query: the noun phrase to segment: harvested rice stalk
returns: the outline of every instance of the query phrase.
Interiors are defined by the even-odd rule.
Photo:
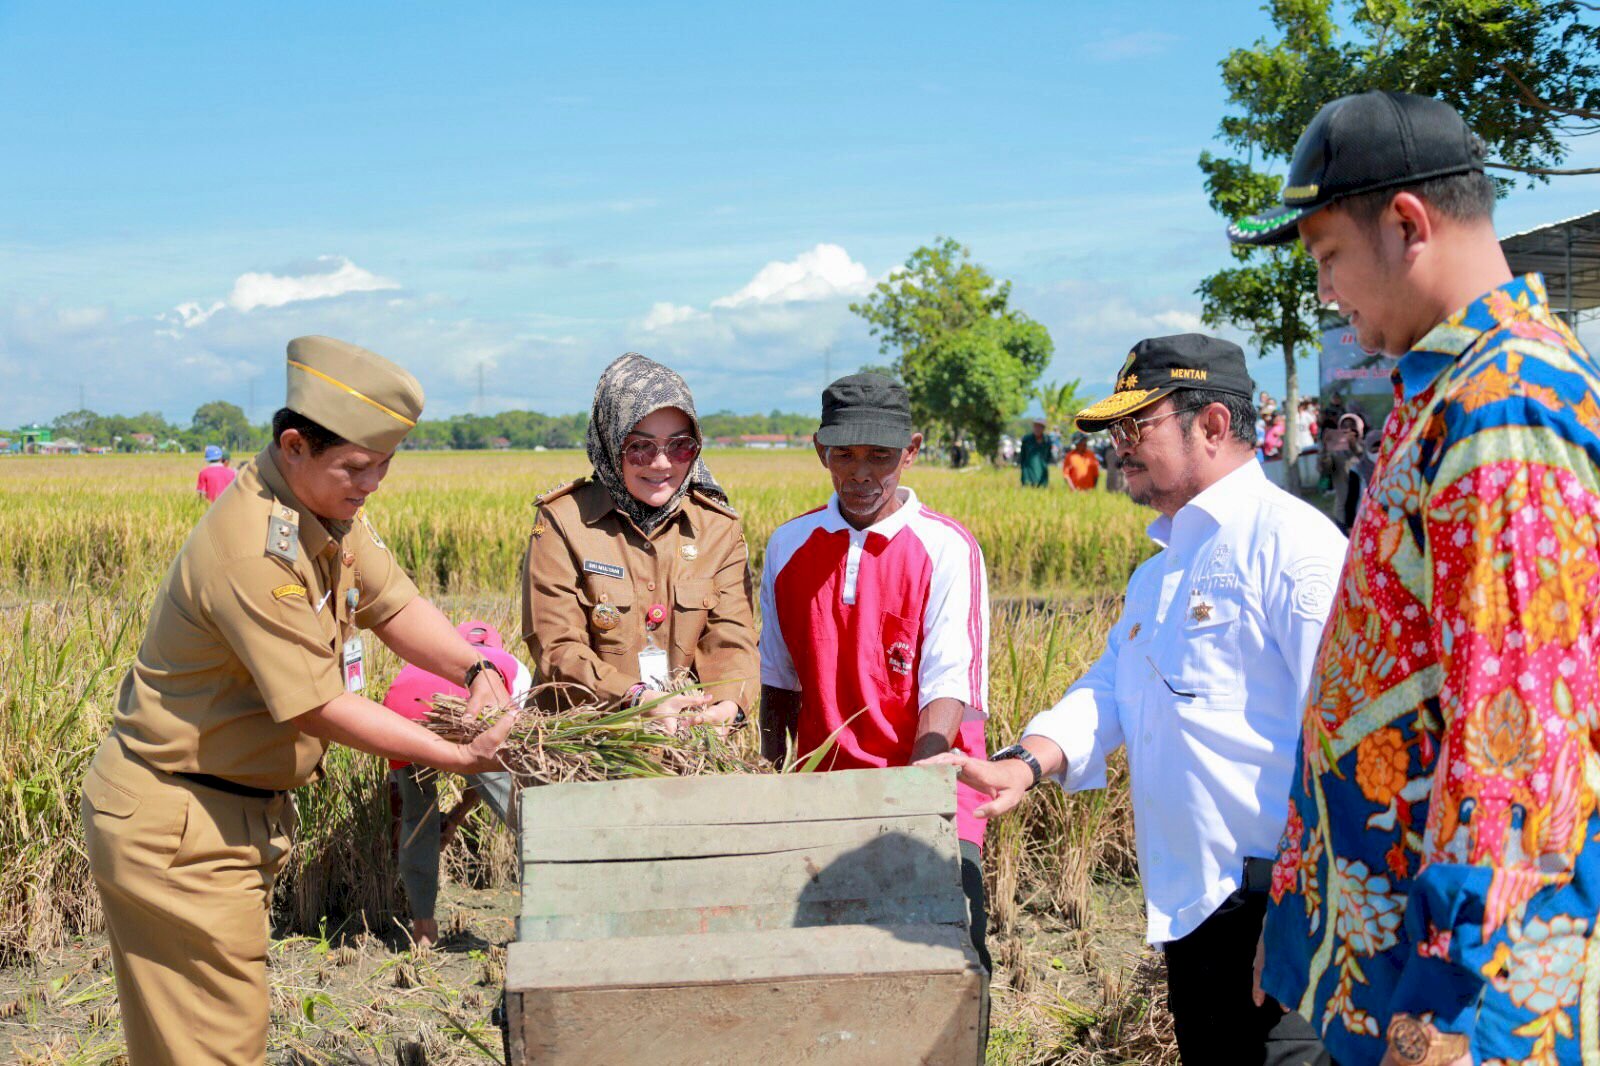
[[[589,691],[564,682],[537,686],[522,701],[518,723],[497,755],[520,785],[602,780],[629,777],[683,776],[719,773],[771,773],[774,769],[762,759],[743,729],[727,733],[713,726],[671,728],[668,720],[648,716],[660,700],[634,707],[607,708]],[[457,743],[469,742],[511,708],[494,708],[480,717],[468,716],[466,700],[451,696],[436,696],[424,723],[438,735]],[[560,688],[558,701],[538,699]],[[542,709],[540,703],[560,703],[561,710]]]

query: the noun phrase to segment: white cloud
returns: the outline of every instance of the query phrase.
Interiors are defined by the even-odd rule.
[[[669,302],[656,302],[651,308],[642,321],[643,328],[648,331],[654,331],[692,320],[697,317],[701,317],[702,313],[689,306],[673,304]]]
[[[750,282],[733,294],[714,300],[711,306],[715,308],[734,308],[752,304],[767,304],[823,300],[841,296],[859,296],[871,290],[873,282],[865,266],[853,260],[844,248],[836,244],[821,243],[790,261],[773,261],[764,266]]]
[[[243,314],[262,309],[272,309],[304,301],[328,299],[354,293],[395,290],[401,288],[399,282],[372,273],[342,256],[320,256],[315,262],[326,269],[313,269],[300,274],[244,273],[236,279],[226,300],[215,301],[205,304],[200,301],[186,301],[158,318],[188,330],[201,326],[222,310],[231,309]]]
[[[297,276],[286,276],[267,273],[245,273],[236,280],[227,302],[234,309],[245,312],[264,307],[273,308],[299,301],[331,298],[349,293],[400,289],[399,282],[373,274],[341,256],[324,256],[318,259],[319,263],[338,264],[330,271],[313,273]]]
[[[1195,333],[1204,332],[1206,328],[1199,314],[1185,310],[1169,310],[1158,313],[1153,316],[1154,321],[1167,329],[1172,333]]]

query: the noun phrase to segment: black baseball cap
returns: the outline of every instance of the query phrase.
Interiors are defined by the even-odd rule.
[[[824,446],[866,446],[902,449],[910,445],[912,434],[912,423],[908,393],[901,383],[880,374],[861,373],[839,378],[822,392],[822,420],[814,440]]]
[[[1244,352],[1235,343],[1202,334],[1193,333],[1145,339],[1136,344],[1119,372],[1114,394],[1079,412],[1074,421],[1078,430],[1089,433],[1101,431],[1120,419],[1152,405],[1180,389],[1201,389],[1252,398],[1255,386],[1246,369]]]
[[[1296,240],[1298,221],[1345,196],[1408,185],[1450,175],[1484,170],[1485,146],[1450,105],[1438,99],[1397,92],[1374,91],[1342,97],[1323,106],[1297,141],[1282,197],[1284,205],[1232,223],[1227,229],[1229,240],[1236,244],[1274,245]]]

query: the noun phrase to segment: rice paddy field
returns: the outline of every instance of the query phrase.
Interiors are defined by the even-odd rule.
[[[0,459],[0,732],[0,1060],[41,1063],[115,1063],[120,1037],[99,915],[78,829],[78,785],[108,721],[117,685],[137,650],[156,585],[205,504],[193,492],[196,458],[111,456]],[[448,852],[439,919],[446,936],[432,949],[414,949],[403,935],[382,762],[336,748],[323,781],[299,792],[302,831],[274,907],[272,1062],[292,1063],[499,1062],[499,1037],[488,1021],[516,903],[514,842],[477,813]],[[1145,951],[1125,773],[1119,764],[1109,790],[1070,797],[1043,787],[1014,815],[991,825],[985,851],[996,971],[989,1062],[1006,1066],[1175,1061],[1158,958]],[[1057,476],[1048,492],[1020,490],[1015,470],[917,468],[905,479],[926,503],[965,522],[985,549],[993,606],[990,749],[1013,742],[1030,714],[1052,702],[1098,655],[1129,572],[1154,549],[1142,532],[1150,514],[1120,497],[1066,491]],[[587,471],[580,452],[404,453],[368,509],[374,523],[423,590],[455,618],[485,617],[512,635],[520,623],[516,576],[538,493]],[[828,476],[809,452],[723,451],[706,455],[743,517],[755,567],[771,529],[828,498]],[[382,650],[373,663],[376,681],[387,682],[399,664]]]

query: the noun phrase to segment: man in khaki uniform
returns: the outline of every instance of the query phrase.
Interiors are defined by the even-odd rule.
[[[442,676],[463,678],[477,707],[506,702],[505,684],[434,606],[422,598],[360,510],[422,410],[422,390],[412,375],[369,351],[327,337],[304,337],[289,344],[287,405],[274,416],[272,442],[196,525],[160,588],[137,659],[121,685],[112,726],[85,779],[82,806],[91,869],[103,902],[131,1066],[263,1063],[266,1054],[268,911],[274,878],[286,861],[296,824],[291,789],[315,780],[329,742],[462,773],[500,769],[493,755],[513,723],[510,715],[467,747],[454,745],[362,696],[367,666],[359,629],[369,629],[402,657]]]
[[[755,693],[758,664],[746,546],[736,514],[697,488],[687,493],[677,514],[647,538],[614,507],[611,496],[599,482],[582,479],[540,496],[525,565],[523,623],[540,682],[554,680],[580,684],[611,704],[624,700],[642,680],[637,656],[651,638],[666,653],[670,669],[692,669],[715,703],[731,702],[738,711],[747,708]],[[660,607],[661,622],[649,629],[651,607]]]

